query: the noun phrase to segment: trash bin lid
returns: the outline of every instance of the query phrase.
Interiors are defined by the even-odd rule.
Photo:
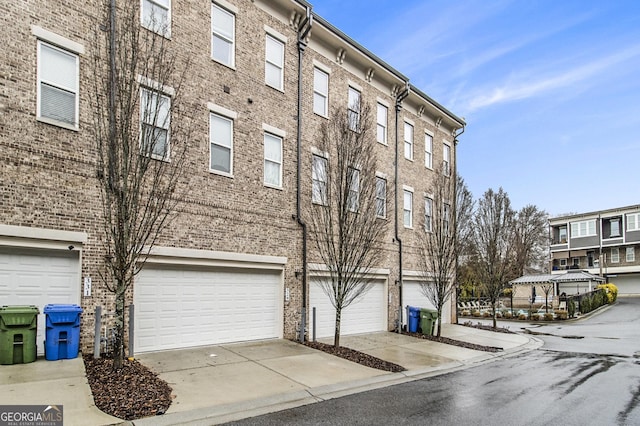
[[[37,306],[33,305],[19,305],[9,306],[5,305],[5,306],[0,307],[0,315],[7,314],[23,314],[27,313],[34,314],[32,313],[38,314],[39,310]]]
[[[46,304],[42,312],[46,314],[51,313],[68,313],[83,312],[82,308],[78,305],[74,304]]]

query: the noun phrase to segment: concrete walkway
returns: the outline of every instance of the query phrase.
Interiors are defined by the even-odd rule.
[[[100,412],[94,405],[84,372],[82,358],[49,362],[40,360],[34,363],[0,367],[0,392],[3,404],[63,404],[65,425],[105,425],[118,423],[140,425],[172,425],[179,424],[210,425],[268,413],[466,368],[502,357],[511,356],[540,347],[542,341],[525,335],[497,333],[462,326],[444,324],[442,336],[483,345],[502,347],[503,351],[495,353],[477,351],[388,332],[342,337],[342,345],[403,366],[408,370],[401,373],[391,373],[366,367],[287,340],[274,340],[194,348],[138,355],[138,361],[153,370],[173,388],[174,401],[165,415],[125,422]]]

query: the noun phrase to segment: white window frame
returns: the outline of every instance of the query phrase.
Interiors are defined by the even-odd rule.
[[[361,95],[361,91],[354,87],[349,86],[348,91],[348,112],[347,110],[348,118],[348,123],[349,129],[355,132],[359,132],[360,126],[361,103],[362,101]]]
[[[443,173],[446,177],[451,175],[451,148],[449,144],[445,143],[443,145]]]
[[[171,37],[171,10],[172,12],[171,0],[140,0],[140,22],[143,27],[164,37],[169,38]],[[165,23],[159,22],[154,22],[145,18],[149,17],[148,10],[145,5],[151,6],[151,12],[155,7],[166,11],[167,20]]]
[[[407,188],[403,188],[403,219],[404,227],[409,229],[413,229],[413,191]]]
[[[43,40],[37,40],[37,97],[36,116],[39,121],[65,128],[71,130],[79,130],[79,57],[78,53],[62,48]],[[71,57],[75,59],[75,87],[67,87],[42,78],[42,68],[47,65],[43,63],[41,51],[43,46],[51,50]],[[42,105],[43,99],[41,90],[43,84],[58,90],[73,94],[74,98],[74,104],[75,114],[73,123],[42,115]]]
[[[264,149],[263,180],[265,186],[282,189],[283,160],[283,137],[280,136],[271,132],[265,131],[263,138]],[[280,159],[268,158],[267,153],[267,140],[268,138],[279,143],[279,151]],[[271,182],[267,182],[267,163],[274,164],[278,166],[278,181],[275,183]]]
[[[388,144],[387,140],[388,112],[388,107],[382,103],[378,102],[376,112],[376,123],[377,121],[376,130],[376,138],[378,142],[384,145]]]
[[[215,61],[231,68],[235,68],[235,59],[236,17],[237,11],[230,8],[224,7],[216,2],[212,2],[211,9],[211,58]],[[222,33],[215,25],[214,14],[216,11],[232,18],[233,27],[231,35]],[[215,56],[214,53],[214,40],[216,37],[229,45],[229,62]]]
[[[626,231],[636,231],[640,230],[640,213],[635,213],[631,214],[626,214]],[[632,219],[631,221],[629,220]]]
[[[147,87],[142,86],[140,89],[140,139],[141,149],[146,152],[144,145],[143,136],[145,132],[143,128],[146,125],[166,132],[166,149],[163,156],[152,152],[150,158],[166,161],[170,161],[171,143],[170,127],[171,119],[171,97],[163,92]],[[159,97],[163,101],[160,105],[167,105],[166,112],[166,118],[162,119],[162,114],[164,114],[161,110],[162,106],[158,107],[157,111],[147,111],[146,103],[150,99],[155,99],[155,103]]]
[[[578,222],[571,222],[571,238],[578,238],[596,236],[596,219],[592,219]]]
[[[267,32],[265,40],[265,84],[280,91],[284,91],[284,65],[285,43],[277,37]],[[276,62],[270,53],[269,46],[271,41],[274,47],[280,48],[280,62]],[[277,83],[269,81],[268,74],[268,69],[273,69],[278,71],[279,79]]]
[[[432,170],[433,168],[433,137],[434,136],[429,133],[425,132],[425,167]]]
[[[425,198],[425,203],[424,228],[426,232],[433,232],[433,199],[427,195]]]
[[[328,182],[327,176],[328,170],[328,158],[324,156],[313,154],[312,157],[312,204],[327,205],[328,198],[327,200]],[[319,167],[316,164],[322,161],[324,164],[322,176],[318,174]]]
[[[635,262],[635,248],[633,247],[627,247],[626,250],[626,254],[625,258],[626,262],[630,263]]]
[[[619,263],[620,261],[619,248],[616,247],[611,249],[611,263]]]
[[[349,188],[349,192],[347,201],[348,205],[348,211],[356,213],[359,209],[360,183],[360,170],[353,167],[349,167],[348,170]]]
[[[404,124],[403,139],[404,137],[404,155],[406,159],[413,161],[414,147],[413,149],[414,141],[414,125],[410,123],[405,121]]]
[[[234,121],[236,117],[223,114],[210,108],[209,123],[209,171],[212,173],[228,177],[233,177],[234,153]],[[212,167],[213,151],[212,147],[215,145],[229,150],[229,171],[220,170]],[[212,124],[214,119],[220,120],[230,124],[229,146],[225,145],[221,139],[214,140],[213,128]]]
[[[621,222],[619,218],[612,218],[614,219],[609,219],[609,225],[610,233],[609,238],[616,238],[621,236]],[[614,222],[616,225],[617,229],[617,233],[614,234],[613,230]]]
[[[565,225],[558,227],[558,240],[560,244],[566,244],[568,240],[568,233],[567,226]],[[562,234],[561,230],[564,230],[564,239],[563,241]]]
[[[313,111],[314,113],[323,117],[328,117],[328,107],[329,85],[329,73],[317,67],[314,67],[313,102]],[[323,78],[326,82],[326,90],[323,91],[321,87],[316,84],[318,78]],[[316,108],[317,105],[316,100],[322,101],[321,109]]]
[[[379,218],[386,218],[387,212],[387,181],[385,177],[381,176],[376,176],[376,216]],[[384,189],[380,192],[380,187]],[[380,184],[381,182],[382,186]]]

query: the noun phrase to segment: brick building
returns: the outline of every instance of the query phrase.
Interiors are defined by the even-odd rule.
[[[317,336],[331,335],[333,314],[317,282],[323,279],[318,257],[309,243],[308,268],[303,268],[303,232],[296,219],[298,193],[302,204],[312,203],[312,172],[318,129],[333,108],[358,100],[369,105],[376,112],[378,176],[396,196],[382,220],[397,221],[397,236],[393,225],[383,244],[386,255],[376,271],[376,283],[361,301],[344,314],[343,334],[394,329],[400,305],[428,305],[419,290],[417,239],[424,226],[434,174],[456,172],[456,137],[466,123],[410,84],[407,78],[316,14],[305,0],[215,0],[208,2],[181,0],[141,0],[141,26],[154,30],[147,17],[168,23],[167,42],[173,52],[191,65],[182,90],[190,108],[182,112],[193,122],[183,189],[187,189],[175,219],[164,231],[126,300],[135,306],[134,339],[136,352],[259,339],[296,337],[303,321],[311,334],[309,312],[316,306],[318,314]],[[27,0],[0,5],[4,45],[0,53],[0,145],[2,152],[0,174],[0,304],[28,304],[75,303],[82,305],[81,345],[85,350],[93,347],[95,306],[101,306],[107,314],[113,310],[113,299],[101,279],[103,251],[100,192],[96,175],[96,148],[92,137],[93,113],[91,106],[92,59],[97,53],[92,35],[100,29],[103,7],[98,1],[45,2]],[[39,351],[43,349],[44,320],[39,318]]]

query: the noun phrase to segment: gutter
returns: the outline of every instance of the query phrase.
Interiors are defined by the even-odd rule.
[[[410,86],[408,82],[406,82],[405,87],[396,97],[395,112],[395,174],[394,178],[395,192],[395,227],[394,238],[398,245],[399,256],[398,265],[399,270],[398,283],[399,288],[398,303],[399,308],[398,313],[398,323],[397,332],[401,334],[402,326],[402,314],[403,310],[402,305],[403,264],[403,258],[402,241],[399,235],[399,216],[398,212],[399,200],[399,127],[398,122],[403,100],[410,94]]]
[[[298,333],[298,339],[300,343],[304,343],[305,339],[306,323],[307,290],[307,242],[308,236],[306,223],[301,219],[301,183],[302,149],[302,102],[303,78],[302,65],[304,52],[307,46],[307,38],[311,30],[313,19],[310,5],[305,5],[306,12],[306,16],[304,20],[300,25],[298,29],[298,88],[297,111],[297,151],[296,200],[296,213],[295,218],[302,231],[302,291],[301,316]]]

